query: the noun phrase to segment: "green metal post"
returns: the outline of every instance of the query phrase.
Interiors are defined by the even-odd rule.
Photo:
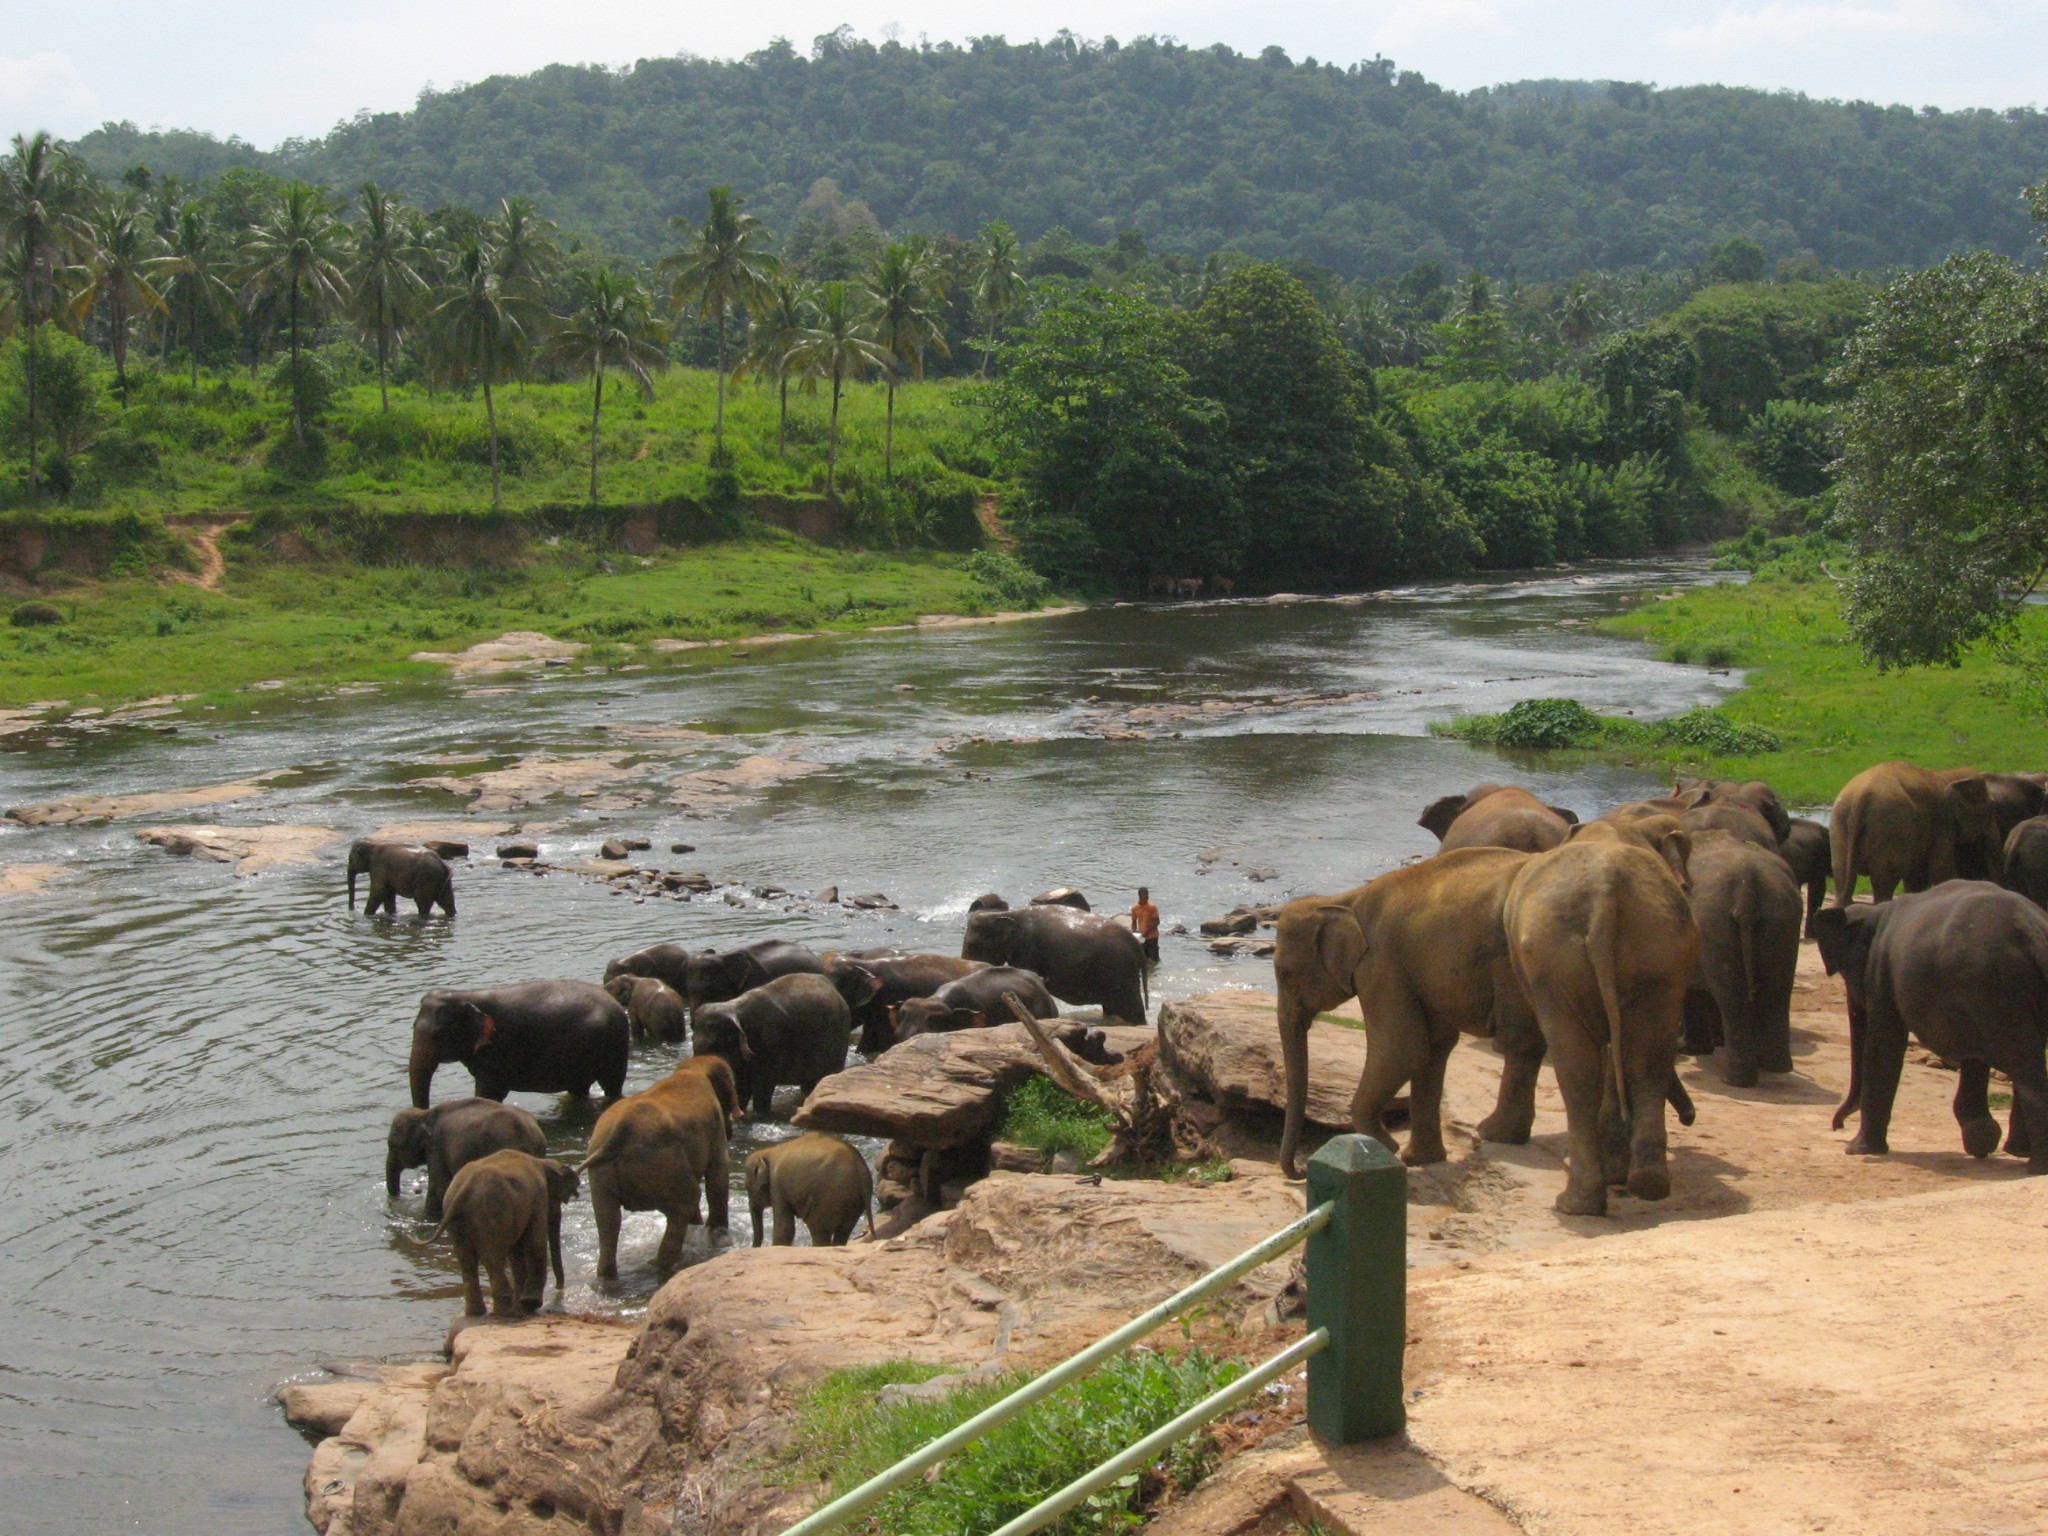
[[[1405,1304],[1406,1170],[1399,1160],[1374,1138],[1353,1134],[1333,1138],[1310,1159],[1307,1170],[1308,1205],[1335,1204],[1331,1223],[1307,1240],[1307,1329],[1327,1328],[1332,1343],[1309,1363],[1307,1413],[1310,1428],[1327,1442],[1342,1444],[1399,1433],[1405,1425],[1402,1372],[1406,1332]]]

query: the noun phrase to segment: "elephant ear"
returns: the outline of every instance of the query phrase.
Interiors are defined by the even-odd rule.
[[[1973,775],[1955,780],[1949,784],[1947,792],[1960,806],[1971,809],[1988,809],[1990,802],[1989,786],[1982,776]]]
[[[1816,942],[1826,975],[1838,975],[1845,956],[1848,929],[1848,909],[1837,906],[1827,906],[1813,913],[1807,924],[1808,935]]]
[[[856,965],[850,968],[852,977],[851,990],[855,995],[847,999],[852,1006],[860,1006],[875,997],[882,989],[884,984],[881,977],[868,968]]]
[[[1355,992],[1354,979],[1362,966],[1368,950],[1366,939],[1354,913],[1348,906],[1334,904],[1317,908],[1314,944],[1318,960],[1326,975],[1342,985],[1347,997]]]
[[[1580,824],[1580,819],[1576,812],[1566,807],[1554,805],[1549,805],[1545,807],[1565,822],[1568,826],[1575,827]]]
[[[1417,824],[1430,831],[1441,841],[1457,818],[1468,805],[1468,796],[1460,794],[1442,796],[1427,806],[1418,819]]]
[[[1693,845],[1692,834],[1681,827],[1675,825],[1662,828],[1651,827],[1644,834],[1652,849],[1665,864],[1683,890],[1690,891],[1689,861]]]

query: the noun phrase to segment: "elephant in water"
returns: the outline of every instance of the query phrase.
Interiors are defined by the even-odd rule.
[[[890,1014],[898,1004],[930,996],[947,984],[986,967],[981,962],[933,954],[911,954],[890,950],[853,953],[835,953],[824,956],[825,974],[849,1005],[853,1022],[860,1032],[858,1049],[871,1060],[897,1042]]]
[[[685,1061],[665,1079],[607,1108],[593,1131],[588,1155],[578,1171],[587,1175],[599,1237],[599,1277],[609,1280],[617,1277],[617,1248],[623,1210],[659,1210],[667,1220],[655,1263],[664,1274],[678,1263],[688,1226],[702,1219],[701,1197],[708,1196],[710,1228],[728,1227],[730,1121],[740,1106],[732,1070],[717,1056],[695,1056]]]
[[[969,914],[961,954],[966,959],[1035,972],[1054,996],[1076,1006],[1099,1005],[1105,1016],[1141,1026],[1147,1019],[1143,948],[1134,933],[1113,918],[1080,912],[1064,905],[1044,905],[1004,911],[980,911]]]
[[[541,1158],[547,1154],[544,1134],[537,1120],[523,1109],[478,1096],[444,1102],[429,1109],[405,1108],[395,1113],[387,1137],[386,1185],[388,1197],[397,1198],[402,1171],[424,1165],[429,1172],[422,1216],[436,1222],[443,1214],[445,1192],[456,1173],[469,1163],[509,1147]]]
[[[892,1010],[895,1039],[900,1042],[925,1033],[953,1031],[1014,1022],[1014,1017],[1005,1004],[1005,994],[1015,994],[1034,1019],[1058,1019],[1058,1004],[1037,974],[1015,967],[982,965],[969,974],[943,986],[928,997],[907,1000]]]
[[[562,1204],[577,1193],[577,1173],[560,1162],[508,1148],[466,1165],[449,1184],[443,1221],[422,1242],[431,1242],[448,1233],[463,1271],[466,1316],[483,1316],[485,1309],[479,1281],[479,1266],[490,1276],[493,1314],[510,1318],[542,1308],[550,1258],[558,1291],[565,1284],[560,1242]]]
[[[399,843],[361,838],[351,844],[347,864],[348,904],[353,911],[357,877],[367,875],[368,881],[364,910],[366,914],[380,910],[394,914],[398,898],[415,901],[419,915],[424,916],[438,903],[449,917],[456,913],[450,869],[444,860],[432,851]]]
[[[773,1093],[781,1085],[794,1083],[806,1098],[821,1079],[846,1067],[852,1014],[841,995],[823,975],[797,973],[778,977],[731,1000],[703,1004],[693,1012],[692,1054],[721,1056],[733,1070],[741,1104],[749,1104],[755,1120],[771,1118]]]
[[[687,1011],[680,997],[666,983],[651,977],[621,974],[608,979],[604,989],[627,1009],[632,1037],[640,1041],[658,1040],[667,1044],[681,1043],[687,1035]]]
[[[2003,841],[1987,777],[1969,768],[1930,771],[1900,761],[1873,765],[1850,780],[1837,797],[1830,819],[1835,905],[1846,906],[1853,900],[1858,876],[1869,876],[1874,902],[1888,902],[1901,885],[1911,893],[1953,879],[2002,879]]]
[[[863,1156],[843,1139],[813,1131],[750,1153],[744,1165],[744,1182],[748,1193],[755,1247],[762,1246],[764,1214],[773,1214],[773,1244],[788,1247],[795,1242],[795,1222],[801,1218],[817,1246],[844,1246],[865,1213],[872,1234],[874,1219],[872,1174]]]
[[[713,949],[691,951],[676,943],[658,944],[609,963],[604,978],[609,982],[624,973],[660,979],[678,993],[692,1013],[702,1003],[727,1001],[780,976],[794,974],[822,974],[824,968],[819,956],[804,945],[768,938],[726,952]]]
[[[414,1108],[427,1109],[437,1066],[456,1061],[470,1068],[478,1096],[501,1101],[511,1091],[587,1095],[595,1084],[612,1100],[622,1095],[630,1047],[628,1015],[624,1007],[597,985],[577,980],[550,980],[477,990],[434,990],[423,996],[415,1021],[409,1071]]]
[[[1535,853],[1560,845],[1580,818],[1567,808],[1546,805],[1522,788],[1488,783],[1479,785],[1466,794],[1443,796],[1424,809],[1417,824],[1437,835],[1443,852],[1472,847],[1502,847]]]

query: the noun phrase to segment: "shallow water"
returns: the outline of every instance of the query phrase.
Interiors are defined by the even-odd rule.
[[[1657,717],[1712,700],[1738,680],[1652,661],[1644,648],[1559,624],[1612,612],[1642,590],[1705,579],[1698,566],[1663,564],[1404,591],[1364,602],[1109,608],[1031,623],[700,653],[673,669],[422,687],[271,706],[252,718],[21,746],[0,754],[0,805],[231,780],[291,768],[264,797],[164,821],[314,823],[349,831],[459,811],[461,800],[406,780],[497,765],[523,754],[669,749],[618,735],[621,724],[689,725],[739,736],[648,759],[637,774],[647,784],[765,751],[826,765],[709,820],[656,804],[604,812],[571,798],[518,812],[555,862],[593,855],[603,836],[639,832],[656,845],[640,860],[750,886],[885,892],[901,910],[866,913],[755,900],[634,901],[584,877],[458,865],[459,918],[376,920],[344,910],[338,844],[321,863],[239,880],[223,865],[170,857],[136,841],[133,822],[79,829],[0,826],[0,860],[68,864],[75,875],[33,896],[0,899],[0,1492],[0,1527],[28,1532],[297,1533],[305,1446],[269,1401],[275,1384],[324,1361],[431,1350],[461,1303],[451,1258],[409,1244],[422,1173],[394,1209],[382,1192],[383,1129],[406,1098],[405,1055],[416,998],[429,987],[601,974],[605,959],[662,938],[725,945],[774,932],[826,948],[886,943],[955,953],[967,901],[1071,883],[1111,910],[1147,882],[1171,926],[1308,891],[1342,889],[1435,846],[1414,817],[1436,795],[1507,775],[1587,814],[1651,789],[1649,775],[1608,765],[1547,773],[1423,734],[1428,720],[1553,694]],[[595,1233],[582,1200],[568,1213],[569,1306],[632,1314],[646,1303],[659,1217],[628,1218],[619,1295],[593,1289]],[[1231,983],[1270,985],[1269,963],[1212,958],[1195,937],[1167,937],[1153,1000]],[[1168,723],[1152,741],[1105,740],[1080,729],[1107,712],[1212,699],[1279,706]],[[593,1115],[568,1101],[521,1094],[562,1154],[580,1150]],[[672,1052],[636,1051],[632,1088],[667,1071]],[[445,1067],[436,1096],[468,1092],[467,1073]]]

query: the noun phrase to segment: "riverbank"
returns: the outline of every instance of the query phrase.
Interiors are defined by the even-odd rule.
[[[640,555],[554,548],[516,565],[492,570],[283,561],[253,556],[228,559],[215,588],[188,581],[136,577],[80,582],[36,598],[60,615],[59,624],[0,626],[0,710],[53,701],[102,709],[166,694],[192,694],[224,708],[258,684],[323,687],[446,676],[442,664],[413,659],[422,653],[454,653],[512,631],[536,632],[584,647],[574,657],[583,666],[614,667],[657,656],[654,640],[718,641],[797,631],[848,632],[912,623],[931,615],[983,616],[1030,606],[1033,595],[1004,560],[942,552],[892,553],[835,548],[767,532],[753,537]]]

